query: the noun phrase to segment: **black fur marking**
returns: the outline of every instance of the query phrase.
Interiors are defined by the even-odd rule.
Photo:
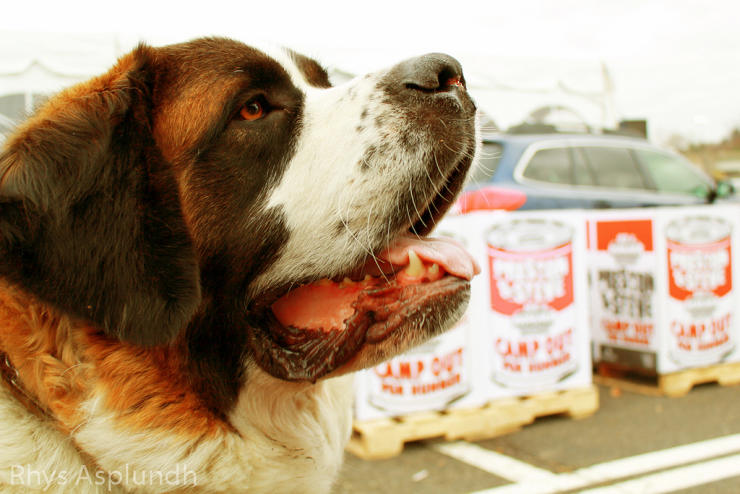
[[[279,182],[292,156],[300,130],[303,108],[303,94],[293,86],[287,73],[279,64],[264,56],[256,55],[240,62],[243,89],[229,100],[236,106],[243,99],[242,95],[257,91],[274,107],[264,118],[253,122],[232,120],[227,117],[235,112],[227,110],[209,126],[198,146],[201,150],[198,156],[189,166],[187,188],[194,233],[193,237],[200,263],[204,302],[197,317],[188,327],[186,332],[189,360],[199,391],[216,410],[228,410],[234,405],[243,382],[242,372],[246,361],[252,358],[246,346],[247,331],[251,330],[244,322],[254,298],[263,295],[252,293],[250,287],[252,282],[275,262],[288,239],[288,231],[281,210],[265,210],[265,204],[270,192]]]
[[[244,367],[246,361],[252,360],[251,351],[247,346],[247,332],[254,330],[245,323],[248,312],[247,283],[274,262],[288,238],[288,232],[281,214],[276,213],[257,215],[251,220],[254,225],[269,225],[269,231],[264,231],[265,235],[239,253],[226,251],[212,254],[205,263],[202,274],[206,301],[186,331],[184,341],[195,388],[213,410],[224,414],[232,409],[244,384]]]
[[[326,70],[322,67],[314,60],[291,50],[287,50],[291,57],[303,74],[307,82],[312,85],[319,88],[328,88],[332,87]]]

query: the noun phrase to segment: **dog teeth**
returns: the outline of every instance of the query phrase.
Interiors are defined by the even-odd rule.
[[[428,275],[432,278],[434,278],[438,276],[440,271],[440,268],[438,264],[434,263],[428,269]]]
[[[405,273],[410,277],[417,278],[422,276],[424,272],[424,266],[421,260],[418,256],[413,250],[408,250],[409,260],[409,264],[405,270]]]

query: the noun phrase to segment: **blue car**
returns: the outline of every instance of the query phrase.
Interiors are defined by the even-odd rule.
[[[603,134],[492,134],[484,137],[482,157],[478,165],[471,173],[468,186],[469,193],[486,186],[516,190],[525,195],[527,200],[518,209],[596,208],[617,208],[704,204],[720,200],[733,200],[733,188],[727,183],[717,183],[708,175],[681,156],[658,148],[643,139]]]

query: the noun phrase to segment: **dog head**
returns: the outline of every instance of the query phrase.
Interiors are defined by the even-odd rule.
[[[139,46],[106,74],[58,94],[15,132],[0,155],[0,275],[60,310],[96,324],[107,336],[147,347],[182,341],[197,366],[236,370],[250,360],[277,378],[309,381],[373,364],[445,330],[463,310],[476,265],[458,244],[425,238],[454,200],[477,150],[475,111],[459,63],[445,55],[432,53],[332,88],[325,71],[315,61],[285,49],[269,54],[230,40],[212,38],[159,48]]]

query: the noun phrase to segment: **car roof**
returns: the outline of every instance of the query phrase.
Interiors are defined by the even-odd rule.
[[[484,143],[501,144],[501,151],[498,157],[495,174],[497,176],[504,176],[513,174],[523,155],[530,146],[544,143],[544,147],[559,147],[558,142],[570,143],[578,147],[592,141],[594,145],[603,146],[623,146],[633,148],[640,148],[651,149],[677,156],[688,162],[686,158],[674,152],[656,146],[644,138],[629,135],[613,134],[559,133],[524,133],[516,134],[484,132],[482,138]],[[713,180],[699,167],[698,170],[710,180]]]
[[[641,143],[650,144],[644,138],[625,135],[605,134],[567,133],[522,134],[492,133],[486,133],[482,135],[483,142],[510,142],[525,145],[541,141],[558,141],[573,140],[586,141],[591,140],[603,142],[603,141],[628,143]]]

